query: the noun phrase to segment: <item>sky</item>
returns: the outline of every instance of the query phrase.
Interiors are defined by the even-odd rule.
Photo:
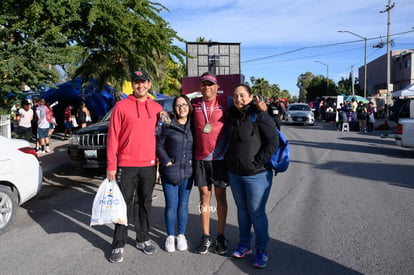
[[[170,27],[176,31],[178,36],[189,42],[194,42],[200,37],[216,42],[233,43],[240,43],[241,53],[241,70],[247,81],[252,77],[263,78],[271,84],[278,84],[281,90],[286,89],[294,96],[300,92],[296,85],[298,76],[306,72],[326,76],[336,83],[342,78],[348,78],[353,67],[354,76],[358,78],[358,68],[364,65],[364,38],[367,38],[367,64],[386,53],[387,27],[388,15],[385,11],[389,0],[349,0],[345,1],[331,0],[311,1],[307,0],[228,0],[192,1],[188,0],[156,0],[170,11],[162,11],[160,15],[169,23]],[[394,0],[395,5],[390,11],[390,38],[393,43],[391,50],[414,49],[414,0]],[[383,48],[373,48],[381,42],[385,43]],[[175,42],[179,46],[185,50],[185,43]],[[339,32],[340,29],[354,33]]]

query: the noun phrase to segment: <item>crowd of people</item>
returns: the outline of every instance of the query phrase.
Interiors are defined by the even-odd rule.
[[[50,145],[50,140],[55,130],[57,123],[54,113],[53,107],[59,103],[57,102],[50,104],[42,98],[41,99],[23,100],[20,107],[16,109],[14,120],[17,125],[15,132],[16,133],[16,137],[24,139],[35,144],[36,153],[42,154],[51,152]],[[76,111],[72,106],[67,106],[64,111],[64,137],[67,138],[72,134],[73,129],[81,127],[85,127],[92,122],[90,113],[84,102],[82,102]]]
[[[215,253],[223,255],[228,253],[228,242],[225,236],[226,219],[228,210],[226,193],[229,185],[237,207],[237,216],[239,227],[239,241],[231,256],[238,258],[243,258],[255,249],[254,267],[262,268],[266,266],[267,257],[267,244],[269,240],[267,217],[265,207],[271,189],[273,173],[267,166],[267,161],[278,146],[275,120],[269,115],[266,103],[252,95],[248,86],[242,85],[235,87],[232,104],[229,103],[228,98],[217,94],[219,84],[215,75],[207,72],[200,77],[200,90],[202,97],[190,100],[184,95],[176,97],[173,103],[173,117],[169,123],[165,123],[157,130],[158,122],[167,115],[159,104],[152,100],[147,94],[152,85],[148,74],[142,70],[136,70],[131,74],[133,93],[115,104],[109,124],[107,154],[107,179],[117,180],[127,206],[127,216],[133,218],[136,235],[136,247],[148,255],[154,254],[155,248],[150,238],[150,218],[153,190],[155,185],[157,157],[159,161],[159,167],[165,200],[165,222],[166,228],[165,251],[170,252],[188,250],[187,240],[185,236],[188,218],[188,203],[193,184],[198,188],[200,200],[199,211],[202,231],[200,241],[195,249],[196,253],[205,254],[213,247]],[[128,226],[116,224],[113,236],[111,255],[108,259],[112,262],[122,262],[127,238]],[[211,203],[214,194],[216,202],[218,222],[217,233],[214,240],[210,231]],[[251,241],[252,228],[256,236],[254,245]],[[252,114],[257,112],[257,120],[253,121]]]
[[[357,102],[354,98],[350,102],[340,103],[340,106],[336,110],[336,125],[337,131],[341,131],[343,123],[348,123],[357,122],[358,128],[359,131],[365,133],[372,131],[374,128],[375,118],[377,111],[377,109],[373,102],[369,102],[368,105],[361,101]]]

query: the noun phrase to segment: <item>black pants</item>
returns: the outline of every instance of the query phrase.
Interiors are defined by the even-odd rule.
[[[19,138],[24,139],[30,142],[31,140],[32,132],[32,128],[30,127],[26,128],[26,127],[19,126],[17,130],[19,137]]]
[[[126,203],[127,209],[128,221],[133,221],[136,233],[136,242],[143,242],[149,240],[149,227],[150,213],[152,202],[152,195],[155,184],[156,176],[156,166],[152,166],[148,167],[118,167],[117,174],[117,181]],[[116,224],[113,239],[112,248],[119,248],[124,247],[127,242],[128,234],[128,227],[124,225]]]

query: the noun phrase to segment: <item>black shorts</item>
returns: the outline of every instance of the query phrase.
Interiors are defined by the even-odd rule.
[[[226,163],[224,160],[207,161],[199,160],[194,160],[193,164],[194,170],[194,185],[199,187],[203,186],[207,186],[213,184],[217,187],[224,188],[229,185],[228,175]]]

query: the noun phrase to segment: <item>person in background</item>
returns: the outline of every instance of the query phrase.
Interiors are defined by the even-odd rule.
[[[375,115],[377,111],[376,107],[373,102],[370,101],[367,108],[367,119],[366,123],[367,127],[367,131],[369,132],[373,131],[374,127],[375,119]]]
[[[20,138],[22,138],[30,142],[31,142],[32,131],[32,127],[31,122],[33,120],[34,114],[29,102],[25,99],[22,103],[22,107],[18,109],[16,117],[16,119],[18,122],[18,127],[17,132]]]
[[[156,146],[155,129],[161,113],[168,116],[163,110],[161,105],[155,102],[147,94],[152,85],[148,74],[143,70],[137,70],[131,73],[132,94],[122,100],[117,102],[113,109],[109,123],[107,145],[107,179],[116,180],[124,197],[127,207],[127,216],[132,218],[135,226],[136,236],[136,247],[148,255],[154,254],[155,248],[150,239],[150,216],[152,201],[152,195],[156,180]],[[128,227],[120,224],[115,224],[110,262],[123,262],[124,248],[128,240]]]
[[[39,105],[39,101],[37,98],[33,98],[32,101],[32,105],[31,107],[33,111],[33,118],[31,122],[32,128],[32,136],[34,140],[36,153],[37,152],[41,149],[40,148],[39,141],[37,137],[38,122],[38,118],[36,112],[36,110]]]
[[[367,109],[362,101],[359,101],[358,105],[356,109],[356,115],[358,120],[360,133],[361,132],[367,133],[366,123],[367,121]]]
[[[281,125],[280,112],[280,104],[278,100],[276,99],[274,100],[268,104],[268,112],[269,114],[273,119],[275,123],[277,128],[280,130]]]
[[[50,113],[50,110],[46,104],[45,98],[44,100],[43,98],[39,100],[39,104],[37,108],[36,109],[36,113],[38,120],[37,138],[39,142],[39,153],[46,153],[50,152],[49,141],[49,134],[50,122],[48,118],[48,113]]]
[[[72,118],[71,120],[72,114],[73,106],[69,105],[64,110],[64,128],[65,126],[64,132],[64,136],[65,140],[69,135],[69,138],[72,134],[72,126],[73,128],[72,122]]]
[[[177,250],[182,251],[187,250],[188,246],[185,234],[188,218],[188,206],[192,185],[192,156],[193,138],[191,128],[191,122],[192,108],[190,100],[184,95],[180,95],[173,100],[173,109],[174,117],[171,121],[170,125],[162,127],[161,132],[157,138],[157,156],[159,160],[159,170],[161,177],[166,206],[165,207],[165,220],[167,232],[167,237],[165,243],[165,251],[170,252],[175,252],[175,241],[177,241]],[[177,222],[177,237],[175,237],[175,228]]]
[[[337,108],[336,113],[337,111],[336,120],[336,127],[337,131],[341,131],[342,130],[342,126],[344,122],[348,122],[348,118],[346,113],[343,108]]]
[[[50,122],[48,136],[49,140],[49,142],[51,138],[55,129],[56,125],[57,125],[55,115],[54,117],[53,107],[51,105],[47,104],[48,109],[49,108],[51,116],[51,120]]]
[[[229,109],[225,117],[226,133],[229,147],[225,155],[231,189],[237,209],[237,217],[239,228],[239,245],[231,255],[236,258],[242,258],[251,253],[252,226],[255,234],[255,243],[256,255],[253,263],[254,267],[262,268],[266,266],[267,256],[267,245],[269,240],[268,221],[266,211],[266,205],[272,185],[273,171],[267,165],[268,161],[279,145],[278,135],[271,117],[266,112],[259,112],[249,86],[241,84],[234,89],[233,98],[234,106]]]
[[[90,115],[88,108],[86,106],[85,102],[82,101],[79,106],[76,113],[77,122],[81,128],[83,128],[87,126],[88,122],[90,123],[91,122]]]
[[[352,112],[356,113],[357,112],[358,102],[354,99],[356,98],[352,98],[351,101],[351,108]]]

